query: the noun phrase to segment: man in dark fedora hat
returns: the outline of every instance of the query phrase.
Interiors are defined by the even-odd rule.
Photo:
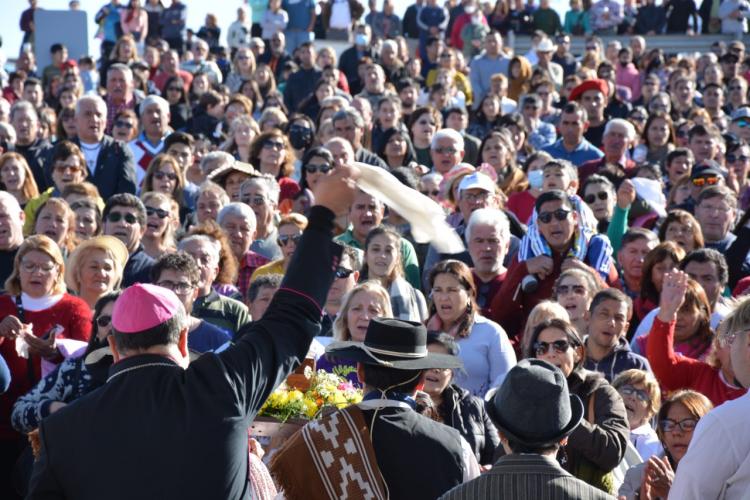
[[[489,398],[487,405],[488,413],[497,427],[506,455],[499,459],[490,471],[478,478],[459,486],[442,496],[440,500],[513,498],[518,499],[544,498],[550,500],[595,500],[613,498],[600,490],[572,476],[559,465],[555,457],[559,449],[582,420],[584,409],[581,400],[575,395],[570,395],[565,377],[559,369],[545,361],[536,359],[527,359],[519,362],[507,375],[502,385]]]
[[[325,349],[329,356],[356,362],[358,375],[364,386],[364,397],[361,403],[307,425],[280,450],[271,465],[271,470],[289,498],[301,498],[300,484],[304,489],[304,497],[308,499],[339,498],[385,498],[419,500],[433,500],[452,488],[478,475],[478,467],[473,454],[456,430],[416,413],[415,396],[427,370],[434,368],[454,369],[462,367],[462,362],[454,355],[429,353],[426,346],[427,331],[422,324],[403,320],[376,318],[370,321],[364,342],[333,342]],[[335,442],[328,436],[337,436]]]

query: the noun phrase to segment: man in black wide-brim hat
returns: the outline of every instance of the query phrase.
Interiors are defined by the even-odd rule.
[[[376,318],[370,321],[364,342],[332,342],[326,349],[327,355],[357,362],[357,374],[364,386],[364,397],[361,403],[307,425],[280,450],[271,465],[272,472],[281,485],[287,498],[321,499],[326,498],[379,498],[422,500],[433,500],[447,491],[478,474],[478,465],[472,464],[473,454],[455,429],[434,421],[417,413],[415,397],[418,388],[422,385],[426,371],[434,368],[451,369],[463,367],[457,356],[427,352],[426,343],[427,332],[423,324],[395,319]]]
[[[565,377],[559,369],[546,361],[535,359],[524,359],[509,371],[503,383],[495,392],[488,395],[487,411],[497,428],[506,454],[496,462],[490,471],[480,477],[459,486],[442,496],[441,500],[473,500],[509,498],[515,499],[582,500],[613,499],[610,495],[576,478],[562,468],[555,458],[559,448],[567,443],[567,438],[581,423],[584,411],[583,405],[577,395],[570,395]]]

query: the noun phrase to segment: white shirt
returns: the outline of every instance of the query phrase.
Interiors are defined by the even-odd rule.
[[[351,25],[351,15],[348,0],[334,0],[331,7],[330,28],[333,29],[347,30]]]
[[[669,496],[669,500],[707,500],[720,499],[731,500],[750,499],[750,434],[747,427],[748,415],[750,415],[750,392],[737,399],[724,403],[710,412],[700,420],[690,443],[687,453],[680,462]]]
[[[660,456],[663,452],[663,447],[654,429],[647,423],[639,427],[630,431],[630,438],[631,442],[636,449],[643,460],[646,461],[653,455]]]

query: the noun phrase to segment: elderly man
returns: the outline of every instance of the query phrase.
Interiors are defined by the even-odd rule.
[[[364,81],[364,89],[356,96],[367,99],[370,104],[371,108],[376,109],[379,100],[394,93],[386,90],[385,85],[386,80],[384,71],[380,64],[372,63],[365,66]]]
[[[143,99],[143,94],[135,89],[132,70],[126,64],[116,63],[109,67],[106,74],[106,88],[107,92],[106,99],[107,114],[106,115],[107,123],[106,132],[110,135],[115,117],[120,111],[127,109],[137,111],[137,107]]]
[[[279,32],[272,35],[270,41],[269,50],[266,50],[258,60],[259,63],[263,63],[269,66],[275,77],[277,83],[285,81],[283,74],[283,68],[287,62],[292,61],[292,57],[286,50],[286,39],[283,32]]]
[[[157,88],[166,96],[169,91],[165,86],[168,79],[172,77],[178,77],[182,79],[184,83],[185,93],[189,90],[193,77],[191,73],[180,68],[180,60],[178,52],[174,49],[170,49],[161,56],[161,62],[160,67],[152,79]]]
[[[362,191],[357,189],[349,213],[349,226],[345,232],[334,239],[339,242],[351,246],[360,250],[364,250],[365,241],[370,230],[382,224],[386,207],[381,201]],[[416,252],[413,246],[406,238],[401,238],[401,259],[405,279],[416,288],[420,288],[420,275]]]
[[[333,157],[336,166],[340,166],[350,164],[354,161],[355,154],[350,142],[342,137],[335,137],[330,139],[325,143],[324,147],[330,151]]]
[[[631,144],[636,139],[636,133],[634,127],[629,121],[622,119],[612,119],[607,122],[602,140],[604,156],[596,160],[591,160],[579,165],[579,185],[583,185],[589,175],[596,173],[602,174],[609,178],[617,185],[622,177],[631,177],[635,175],[636,169],[635,162],[627,157],[627,152]],[[608,170],[614,166],[614,171]]]
[[[194,75],[199,72],[207,74],[212,85],[217,86],[222,83],[223,79],[222,72],[214,61],[208,59],[209,53],[209,47],[207,42],[197,37],[193,42],[191,49],[193,55],[193,59],[183,64],[182,69],[186,70]]]
[[[472,272],[477,290],[476,301],[485,317],[491,315],[490,306],[494,297],[499,291],[507,272],[504,263],[505,257],[508,252],[511,237],[508,218],[501,210],[493,208],[481,208],[472,213],[466,226],[465,237],[467,248],[473,264]]]
[[[105,200],[117,193],[136,193],[136,180],[135,165],[132,154],[127,145],[105,134],[105,126],[107,119],[107,106],[103,99],[97,96],[86,95],[79,98],[76,104],[75,120],[77,135],[74,141],[81,149],[85,157],[89,174],[88,180],[96,186],[101,197]]]
[[[484,51],[475,57],[471,62],[470,78],[472,90],[474,95],[474,107],[477,108],[489,91],[491,84],[491,77],[495,74],[500,73],[508,76],[510,60],[502,51],[503,43],[502,35],[497,31],[493,30],[485,37],[484,44]]]
[[[250,242],[249,249],[270,261],[281,258],[282,254],[277,242],[278,233],[275,223],[275,217],[278,205],[279,187],[275,179],[268,177],[255,177],[244,181],[240,188],[240,201],[250,207],[255,217],[254,221],[246,210],[242,210],[241,222],[248,229],[243,229],[244,233],[255,233]],[[243,245],[234,244],[233,251],[240,260],[247,250],[243,240]],[[240,223],[240,219],[234,222]]]
[[[540,235],[548,246],[552,255],[540,255],[521,262],[516,256],[509,268],[506,279],[491,305],[492,319],[504,327],[514,345],[518,346],[528,313],[540,302],[550,297],[553,285],[559,276],[564,262],[566,266],[581,267],[590,267],[586,262],[590,251],[596,251],[609,244],[606,236],[595,234],[585,242],[585,248],[578,248],[578,254],[583,254],[583,260],[569,254],[574,245],[580,245],[581,241],[577,237],[579,216],[567,194],[558,190],[543,192],[536,200],[537,222]],[[538,285],[534,290],[521,291],[521,283],[530,273],[538,277]],[[607,284],[614,285],[618,279],[614,261],[610,258]]]
[[[560,116],[558,127],[561,137],[554,143],[542,148],[555,158],[569,161],[579,167],[588,161],[597,160],[605,156],[602,152],[585,139],[584,134],[588,126],[588,119],[586,110],[578,102],[572,102],[565,105]]]
[[[111,345],[116,361],[106,386],[44,420],[41,429],[41,456],[35,465],[29,498],[72,497],[83,500],[100,498],[108,485],[120,482],[116,490],[105,495],[114,500],[146,497],[160,489],[164,499],[211,498],[221,491],[221,498],[240,499],[248,493],[248,459],[247,430],[266,398],[304,358],[314,335],[319,331],[320,309],[333,277],[340,249],[331,244],[334,214],[347,208],[351,201],[344,173],[316,184],[315,197],[319,205],[312,209],[309,227],[304,233],[283,282],[262,320],[249,326],[236,344],[219,354],[207,354],[191,363],[187,347],[188,327],[183,306],[172,292],[152,285],[139,285],[124,292],[113,308]],[[134,466],[157,473],[137,481],[120,481],[121,471]],[[104,465],[101,458],[109,450],[116,450]],[[73,479],[79,473],[88,474],[88,482]],[[86,417],[96,413],[96,420]],[[137,426],[132,422],[149,422]],[[169,483],[168,493],[162,487]],[[114,424],[119,431],[111,432]]]
[[[538,61],[535,67],[545,71],[548,77],[554,84],[558,90],[562,87],[564,75],[564,70],[560,65],[552,61],[553,55],[557,48],[549,38],[545,38],[536,46],[536,52]]]
[[[128,144],[133,156],[136,167],[136,182],[137,186],[141,185],[147,169],[153,159],[164,150],[164,142],[171,129],[169,128],[170,114],[169,103],[161,97],[150,94],[139,106],[142,131],[139,136]]]
[[[187,236],[179,242],[178,249],[192,256],[198,266],[200,273],[198,284],[197,298],[193,304],[193,315],[210,323],[229,333],[235,339],[242,326],[251,320],[246,306],[240,301],[221,295],[213,288],[213,284],[220,271],[219,267],[221,246],[219,242],[205,235],[196,234]]]
[[[320,79],[322,72],[315,64],[316,56],[315,47],[312,42],[306,42],[299,46],[297,53],[300,63],[299,69],[288,77],[284,91],[284,101],[290,112],[298,111],[299,104],[315,91],[315,83]]]
[[[706,247],[715,249],[725,254],[737,237],[731,231],[734,225],[737,208],[737,199],[735,194],[725,186],[713,186],[703,190],[698,197],[694,215],[700,224]]]
[[[11,275],[14,267],[14,260],[18,249],[24,240],[23,231],[23,224],[25,219],[25,215],[16,198],[6,191],[0,191],[0,288],[4,289],[5,280]]]
[[[146,229],[146,210],[141,200],[131,193],[115,194],[108,199],[102,214],[103,226],[103,233],[117,238],[125,245],[130,255],[123,271],[122,288],[127,287],[135,283],[149,283],[151,279],[151,271],[154,261],[145,251],[141,241]]]
[[[52,146],[47,140],[39,138],[39,120],[37,112],[32,104],[27,101],[17,101],[11,108],[10,115],[10,124],[14,127],[17,134],[16,138],[15,151],[25,158],[33,174],[40,193],[53,185],[45,171],[45,161],[51,153]]]
[[[387,164],[374,153],[363,147],[362,141],[365,129],[365,122],[360,113],[355,108],[345,108],[335,113],[332,118],[334,129],[334,134],[349,141],[355,153],[355,161],[382,168],[388,170]]]
[[[379,62],[385,73],[386,80],[396,86],[401,79],[409,77],[405,67],[404,62],[399,59],[397,43],[393,40],[384,40],[381,47]]]
[[[455,130],[450,128],[446,128],[440,130],[434,134],[431,142],[430,153],[433,165],[433,171],[445,176],[449,171],[463,160],[465,154],[463,136]]]

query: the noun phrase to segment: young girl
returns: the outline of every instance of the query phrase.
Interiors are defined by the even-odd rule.
[[[401,236],[394,230],[381,225],[370,231],[365,242],[365,263],[362,273],[365,279],[377,280],[389,293],[394,318],[420,322],[424,321],[428,314],[426,302],[422,293],[407,282],[402,275],[402,270],[400,250],[401,246]]]
[[[580,269],[567,269],[561,273],[555,285],[554,292],[554,298],[567,312],[571,323],[583,337],[587,331],[587,323],[586,314],[593,298],[600,289],[600,287],[595,278],[590,272]]]
[[[178,215],[179,209],[175,201],[169,196],[161,192],[151,191],[142,194],[141,198],[146,209],[147,219],[146,230],[142,239],[142,243],[147,254],[156,260],[166,253],[175,252],[174,234],[178,221]]]

